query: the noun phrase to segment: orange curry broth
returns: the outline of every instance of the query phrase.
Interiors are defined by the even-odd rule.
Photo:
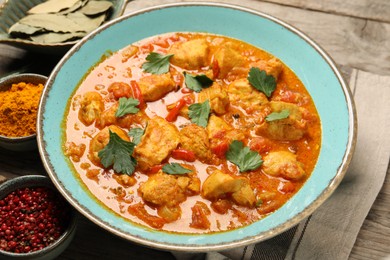
[[[295,180],[266,174],[262,166],[256,170],[240,173],[237,166],[223,159],[216,165],[209,165],[198,160],[191,162],[173,159],[169,156],[161,163],[176,162],[185,165],[193,165],[202,184],[214,169],[219,169],[233,176],[242,176],[250,180],[250,185],[256,196],[257,202],[255,207],[244,207],[231,202],[226,208],[227,213],[216,213],[211,205],[211,201],[203,198],[201,194],[190,196],[180,204],[181,212],[180,218],[172,222],[163,221],[163,227],[151,225],[154,220],[161,221],[155,206],[144,202],[139,193],[139,188],[151,175],[136,168],[132,178],[136,181],[127,185],[117,180],[120,175],[91,162],[88,155],[91,138],[99,132],[95,122],[88,127],[80,121],[78,114],[82,97],[87,91],[96,91],[103,97],[105,110],[117,102],[107,88],[114,82],[125,82],[136,81],[150,73],[143,72],[141,67],[150,51],[166,54],[174,42],[184,42],[192,39],[205,38],[210,45],[210,60],[214,59],[212,53],[228,42],[246,59],[248,63],[272,59],[272,55],[241,41],[221,36],[205,34],[173,33],[149,38],[133,44],[111,55],[91,69],[72,97],[69,111],[66,116],[66,136],[64,146],[77,175],[91,192],[99,201],[124,218],[139,224],[171,232],[199,233],[225,231],[247,225],[268,215],[280,207],[299,190],[314,169],[320,149],[321,131],[320,121],[314,104],[303,84],[291,70],[283,64],[282,72],[278,76],[276,89],[269,99],[271,101],[281,101],[293,103],[305,109],[304,119],[307,125],[307,130],[302,138],[294,141],[274,140],[256,134],[255,125],[247,124],[255,117],[240,107],[230,104],[225,114],[219,116],[225,121],[245,134],[244,144],[256,151],[264,158],[271,151],[288,151],[295,154],[298,162],[302,163],[305,174],[302,178]],[[149,118],[157,115],[165,118],[173,104],[185,95],[189,95],[196,99],[198,94],[185,88],[184,78],[181,73],[185,71],[195,74],[207,74],[212,68],[212,61],[210,67],[189,71],[170,64],[170,70],[178,87],[159,100],[147,103],[147,107],[142,109]],[[210,224],[207,228],[192,228],[193,206],[198,201],[205,203],[211,213],[206,216]],[[243,74],[238,70],[224,78],[215,80],[224,88],[238,78],[246,78],[248,70]],[[174,123],[178,130],[191,122],[180,114]],[[146,128],[145,122],[140,120],[131,124],[130,128],[122,128],[127,132],[134,127]],[[142,221],[138,213],[146,210],[147,214]],[[265,112],[254,116],[266,116]],[[128,210],[132,204],[132,215]],[[132,46],[138,46],[136,53]]]

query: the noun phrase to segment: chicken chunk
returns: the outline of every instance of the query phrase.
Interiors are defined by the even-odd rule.
[[[81,122],[88,126],[92,124],[100,115],[103,112],[104,108],[104,104],[102,96],[97,92],[93,91],[84,94],[82,99],[80,103],[80,109],[78,115],[79,118]]]
[[[111,125],[107,127],[106,127],[93,137],[90,143],[89,148],[89,152],[88,157],[94,164],[99,166],[101,165],[99,156],[98,155],[99,151],[101,151],[109,142],[109,130],[112,132],[116,133],[120,138],[126,141],[130,141],[130,139],[126,132],[122,129],[115,125]]]
[[[244,206],[250,207],[254,207],[256,203],[256,198],[254,193],[249,184],[248,180],[242,177],[234,177],[219,170],[215,170],[212,174],[207,177],[203,184],[202,191],[202,196],[210,200],[214,200],[226,198],[231,196],[234,202],[239,205]]]
[[[167,74],[160,74],[162,75],[154,74],[141,78],[138,82],[144,101],[155,101],[163,97],[168,93],[172,91],[176,88],[176,84],[172,78],[170,73],[165,73]]]
[[[305,174],[302,164],[297,160],[296,155],[288,151],[278,151],[276,152],[271,152],[266,156],[264,157],[264,161],[262,166],[265,173],[276,177],[280,177],[291,180],[298,180],[302,178]]]
[[[149,121],[144,134],[140,142],[136,147],[134,151],[134,157],[138,160],[138,165],[141,170],[146,170],[153,166],[161,163],[164,159],[168,157],[172,150],[176,148],[180,140],[179,136],[179,132],[175,126],[164,119],[160,117],[156,116]]]
[[[243,78],[245,79],[240,79],[233,82],[228,86],[227,91],[229,95],[230,103],[234,105],[242,108],[249,113],[252,111],[261,110],[262,106],[268,103],[268,100],[266,96],[251,86],[247,79]]]
[[[185,164],[185,168],[186,168],[193,171],[192,172],[185,175],[177,176],[177,182],[180,187],[184,190],[185,190],[187,195],[190,196],[196,195],[200,193],[200,188],[201,184],[200,180],[197,176],[196,172],[196,168],[194,166],[186,165]]]
[[[198,183],[199,188],[200,180],[193,174],[182,176],[177,176],[163,173],[161,170],[159,172],[151,176],[145,183],[141,184],[139,191],[143,200],[156,206],[158,215],[168,222],[174,221],[179,218],[181,214],[180,203],[186,200],[187,196],[198,194],[200,193],[200,187],[195,193],[193,189],[194,183]]]
[[[99,118],[97,118],[96,123],[96,127],[100,129],[113,124],[117,125],[123,128],[130,128],[131,125],[134,124],[145,126],[149,118],[143,110],[138,111],[136,114],[127,114],[121,117],[116,117],[115,114],[118,108],[118,103],[116,103],[109,108],[102,112]]]
[[[307,130],[307,122],[303,118],[303,111],[304,109],[294,104],[285,102],[277,101],[271,101],[269,104],[272,112],[280,112],[283,110],[289,110],[289,115],[286,119],[275,120],[270,122],[264,121],[260,126],[256,127],[256,134],[260,135],[264,135],[270,139],[292,141],[301,139]]]
[[[205,39],[196,39],[181,43],[174,43],[169,51],[170,54],[174,54],[170,60],[171,63],[184,69],[191,70],[199,69],[209,65],[209,54],[210,50],[209,45]]]
[[[229,147],[230,143],[234,140],[242,140],[246,137],[243,132],[237,129],[235,129],[229,125],[221,118],[215,115],[211,115],[208,124],[206,128],[208,135],[210,143],[210,150],[220,158],[224,156]]]
[[[215,82],[211,87],[204,89],[199,93],[198,98],[199,103],[202,103],[209,99],[211,110],[214,112],[219,115],[224,114],[226,113],[228,105],[229,105],[229,97],[226,91],[219,84]]]
[[[213,200],[225,197],[227,193],[232,193],[238,191],[241,187],[243,180],[242,178],[234,178],[228,174],[224,173],[220,170],[216,170],[207,177],[203,184],[202,189],[202,196],[208,199]]]
[[[225,78],[227,75],[233,68],[240,67],[244,66],[245,62],[244,56],[243,56],[238,52],[231,47],[233,46],[221,46],[214,54],[214,58],[218,65],[219,69],[218,78]]]
[[[253,67],[257,67],[261,70],[263,70],[265,71],[267,75],[272,75],[275,79],[277,81],[279,76],[282,71],[283,67],[283,64],[277,58],[273,58],[267,61],[262,60],[253,65],[255,66]]]
[[[143,200],[154,205],[158,206],[162,206],[166,205],[170,207],[175,206],[186,200],[186,195],[185,191],[178,183],[177,179],[174,175],[166,174],[161,171],[153,175],[145,182],[140,186],[139,191]]]
[[[175,176],[166,174],[161,171],[156,174],[152,175],[145,183],[141,184],[139,190],[140,194],[144,201],[152,204],[157,207],[157,211],[158,215],[164,219],[165,221],[170,222],[177,220],[181,215],[181,209],[179,205],[182,202],[186,200],[186,196],[185,191],[178,185],[177,180]]]
[[[232,198],[235,203],[239,205],[251,208],[255,207],[257,201],[254,192],[250,186],[249,180],[245,179],[244,180],[243,184],[242,182],[241,188],[237,191],[232,193]]]
[[[221,138],[223,134],[223,136],[231,140],[242,140],[246,137],[245,136],[242,132],[237,129],[235,129],[229,125],[221,118],[215,115],[211,115],[209,119],[208,124],[206,128],[208,135],[209,139]]]
[[[181,129],[180,134],[180,143],[183,148],[190,151],[194,152],[195,156],[202,162],[213,163],[213,155],[210,150],[210,146],[208,137],[207,133],[205,129],[195,124],[191,124]]]

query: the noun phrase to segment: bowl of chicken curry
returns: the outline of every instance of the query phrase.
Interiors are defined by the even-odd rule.
[[[290,228],[309,215],[330,196],[344,176],[353,152],[356,135],[356,117],[350,92],[334,63],[322,49],[298,30],[273,17],[231,5],[203,3],[181,3],[154,7],[126,15],[104,26],[84,39],[67,53],[50,76],[41,100],[38,124],[38,144],[45,167],[56,186],[75,208],[98,225],[125,239],[158,249],[192,251],[221,250],[257,242],[269,238]]]

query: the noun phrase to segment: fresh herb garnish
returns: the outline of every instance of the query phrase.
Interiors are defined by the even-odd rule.
[[[177,163],[172,163],[170,164],[166,164],[162,167],[162,171],[165,173],[170,174],[186,174],[192,172],[192,171],[184,167]]]
[[[140,109],[135,106],[139,105],[139,99],[121,97],[119,100],[119,105],[117,110],[115,114],[116,117],[121,117],[127,114],[134,114],[138,112],[139,110]]]
[[[257,152],[253,151],[250,150],[249,147],[244,147],[244,146],[243,142],[235,140],[230,144],[230,145],[226,155],[227,160],[228,160],[238,166],[240,170],[240,172],[245,172],[250,170],[254,170],[261,166],[262,162],[263,162],[261,157]]]
[[[211,86],[213,84],[213,80],[212,80],[205,75],[204,74],[196,75],[195,76],[190,74],[186,72],[184,72],[186,87],[199,93],[203,88],[207,88]]]
[[[132,128],[128,133],[129,136],[133,138],[132,141],[135,145],[138,145],[140,143],[141,139],[144,134],[145,130],[141,128]]]
[[[200,126],[205,127],[207,126],[210,112],[210,105],[209,100],[204,101],[206,102],[200,103],[196,103],[189,106],[188,109],[189,109],[188,114],[192,122]]]
[[[163,74],[168,72],[169,70],[169,60],[173,55],[174,54],[163,55],[158,53],[152,52],[146,57],[147,62],[146,62],[142,65],[142,69],[147,72],[154,74]]]
[[[136,159],[131,156],[133,152],[135,144],[131,142],[128,142],[122,139],[115,133],[109,130],[109,142],[102,150],[97,153],[104,167],[107,168],[112,165],[115,172],[118,173],[123,173],[128,175],[132,175],[135,169],[137,163]]]
[[[275,89],[276,87],[276,82],[275,78],[271,75],[267,75],[265,71],[255,67],[251,67],[247,78],[249,82],[253,87],[262,92],[268,97],[270,97]]]
[[[269,122],[277,120],[281,120],[282,119],[288,118],[289,114],[290,116],[290,111],[288,109],[284,109],[279,112],[273,112],[267,116],[266,117],[266,121]]]

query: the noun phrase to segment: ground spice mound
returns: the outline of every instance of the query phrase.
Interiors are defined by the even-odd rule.
[[[11,137],[18,137],[31,135],[36,133],[36,126],[37,112],[40,98],[43,88],[43,84],[34,85],[30,83],[21,82],[16,84],[12,84],[11,88],[5,91],[0,91],[0,135]]]

